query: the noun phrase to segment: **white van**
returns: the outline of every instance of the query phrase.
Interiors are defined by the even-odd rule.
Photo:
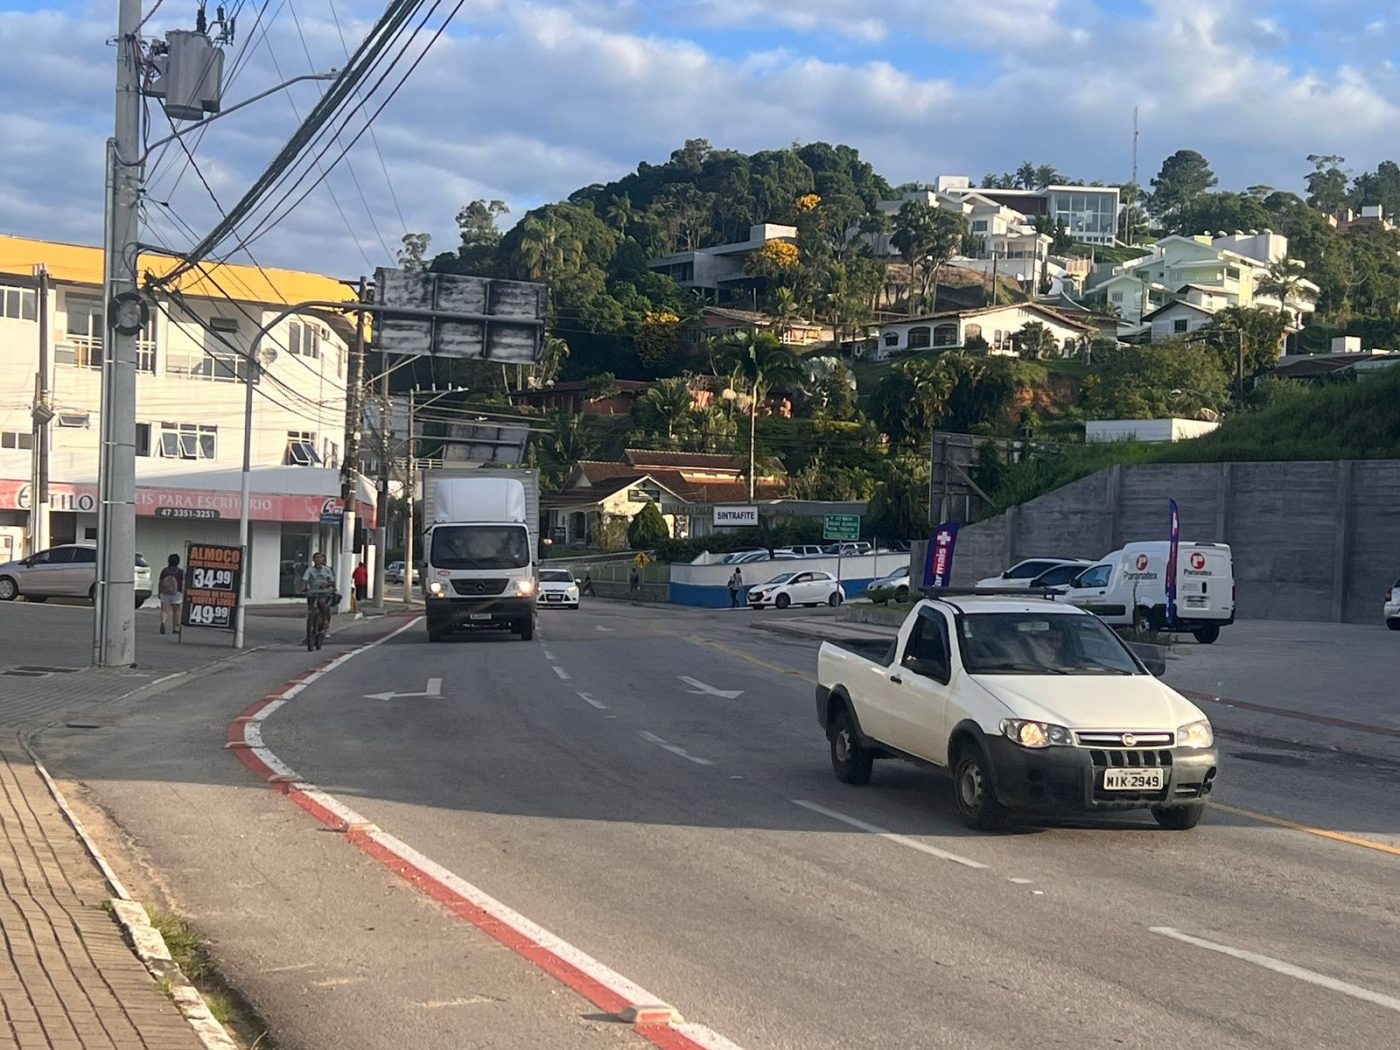
[[[1093,612],[1111,626],[1130,626],[1143,635],[1152,631],[1175,631],[1191,633],[1203,644],[1211,644],[1219,638],[1220,628],[1235,622],[1235,587],[1230,547],[1220,543],[1180,543],[1178,552],[1176,614],[1176,623],[1167,623],[1166,577],[1170,545],[1168,541],[1131,543],[1088,567],[1059,599]]]

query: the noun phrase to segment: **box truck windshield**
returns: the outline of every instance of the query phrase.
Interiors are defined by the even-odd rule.
[[[523,569],[531,563],[528,531],[522,526],[462,525],[438,525],[433,529],[429,561],[435,568],[466,570]]]

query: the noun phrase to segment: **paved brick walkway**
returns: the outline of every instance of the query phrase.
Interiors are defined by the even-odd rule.
[[[201,1041],[125,942],[117,922],[103,907],[109,895],[105,882],[20,743],[20,733],[50,722],[98,717],[103,707],[174,674],[198,674],[201,667],[234,656],[227,634],[191,631],[183,643],[158,633],[156,611],[138,612],[138,665],[132,669],[98,671],[87,667],[91,642],[91,608],[18,604],[0,607],[0,869],[0,1050],[201,1050]],[[249,616],[248,644],[268,648],[296,648],[302,624],[293,616]]]

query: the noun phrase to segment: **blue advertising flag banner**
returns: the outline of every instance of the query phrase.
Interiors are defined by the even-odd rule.
[[[928,587],[943,588],[951,585],[953,561],[959,527],[958,523],[946,522],[939,525],[930,535],[927,547],[923,586]]]
[[[1166,596],[1167,608],[1166,612],[1168,625],[1174,626],[1177,621],[1177,573],[1180,538],[1179,510],[1175,500],[1170,500],[1169,505],[1170,524],[1169,529],[1169,553],[1166,572]]]

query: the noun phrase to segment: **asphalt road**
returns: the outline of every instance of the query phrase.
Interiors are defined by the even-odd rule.
[[[746,616],[596,603],[579,612],[545,613],[537,643],[484,634],[429,646],[421,629],[412,629],[325,678],[264,724],[267,745],[298,771],[419,851],[749,1050],[884,1047],[1191,1045],[1286,1047],[1391,1045],[1400,1018],[1400,856],[1216,811],[1193,833],[1169,833],[1131,816],[981,836],[955,824],[938,775],[900,763],[880,764],[869,788],[850,788],[833,780],[812,704],[813,645],[749,629]],[[1387,843],[1400,842],[1394,766],[1299,756],[1296,747],[1237,737],[1227,741],[1221,801]],[[392,982],[355,990],[390,1030],[405,1007]],[[435,677],[443,695],[376,699],[369,694],[424,692]]]

